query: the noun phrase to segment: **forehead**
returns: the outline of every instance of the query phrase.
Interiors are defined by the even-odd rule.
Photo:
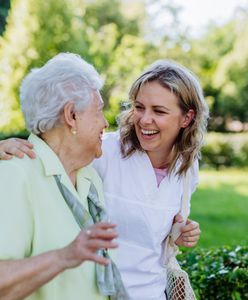
[[[164,107],[170,110],[176,109],[180,107],[178,96],[172,92],[169,88],[162,86],[159,82],[153,81],[152,82],[148,82],[143,85],[142,86],[138,92],[136,97],[134,101],[135,102],[145,106],[146,107]]]
[[[140,86],[139,90],[137,92],[136,99],[143,99],[148,97],[151,99],[155,99],[166,98],[171,97],[169,98],[177,99],[178,98],[176,94],[169,88],[163,85],[157,81],[149,81],[151,82],[147,82]]]

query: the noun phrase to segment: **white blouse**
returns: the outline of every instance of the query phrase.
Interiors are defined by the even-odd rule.
[[[102,157],[94,161],[94,165],[103,181],[105,199],[107,208],[111,221],[117,224],[118,238],[119,247],[117,251],[117,263],[125,285],[132,300],[165,300],[164,292],[166,284],[166,278],[162,260],[163,246],[163,242],[170,230],[175,215],[179,212],[181,199],[183,191],[182,179],[177,176],[167,176],[163,179],[158,187],[155,173],[147,154],[142,152],[137,151],[129,158],[123,159],[120,152],[119,137],[119,133],[105,133],[103,140],[103,153]],[[196,161],[190,170],[191,185],[190,194],[194,191],[198,182],[198,162]]]

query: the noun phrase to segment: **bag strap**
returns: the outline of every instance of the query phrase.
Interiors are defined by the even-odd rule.
[[[180,213],[185,221],[187,220],[189,213],[189,207],[190,199],[189,194],[190,176],[188,171],[185,176],[183,178],[183,193],[181,203],[181,209]]]
[[[164,265],[167,266],[167,265],[173,256],[175,258],[178,252],[178,247],[175,243],[175,242],[180,235],[181,233],[181,229],[186,223],[189,212],[189,199],[190,201],[189,192],[189,188],[190,176],[188,171],[183,177],[183,192],[181,200],[181,205],[180,214],[182,215],[184,222],[180,223],[175,223],[173,224],[170,232],[165,241],[164,250]]]
[[[189,187],[190,175],[188,171],[183,177],[183,193],[181,201],[181,206],[180,213],[183,218],[184,221],[181,223],[176,223],[172,225],[172,227],[170,235],[173,241],[174,241],[179,237],[181,233],[181,229],[186,223],[189,213],[189,204],[190,200],[189,193]]]

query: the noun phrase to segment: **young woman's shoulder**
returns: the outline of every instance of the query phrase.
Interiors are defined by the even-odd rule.
[[[113,163],[119,160],[120,156],[120,139],[119,132],[117,131],[115,132],[110,132],[104,133],[102,141],[102,156],[99,158],[94,160],[93,162],[93,166],[97,171],[101,178],[103,179],[103,178],[111,167]]]
[[[114,154],[115,153],[120,151],[120,136],[119,131],[114,131],[116,132],[108,132],[104,133],[102,141],[102,146],[103,154],[104,156],[109,154],[110,155]]]
[[[120,142],[120,135],[119,131],[114,131],[112,132],[105,132],[103,135],[103,143],[107,143],[116,144]]]

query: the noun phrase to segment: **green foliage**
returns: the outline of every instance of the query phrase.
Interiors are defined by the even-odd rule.
[[[79,54],[95,66],[105,80],[105,84],[102,94],[106,104],[105,109],[106,115],[111,125],[116,126],[115,118],[119,111],[119,102],[127,99],[129,87],[144,67],[156,59],[165,58],[173,59],[183,64],[194,71],[198,76],[202,84],[206,98],[210,108],[210,130],[226,131],[229,120],[239,120],[244,123],[248,121],[248,113],[247,109],[248,101],[248,43],[248,8],[244,8],[238,17],[221,26],[210,25],[202,37],[195,39],[190,38],[187,31],[180,23],[180,8],[174,4],[166,4],[162,1],[147,1],[146,5],[154,8],[150,12],[146,13],[144,2],[140,1],[105,0],[101,1],[63,0],[12,0],[5,32],[0,39],[0,63],[1,67],[0,82],[0,130],[6,134],[24,129],[25,125],[20,111],[18,99],[18,91],[21,81],[31,68],[40,66],[57,53],[70,51]],[[210,146],[207,152],[232,153],[232,149],[226,143],[219,145],[218,151]],[[9,0],[3,0],[0,9],[0,23],[6,17]],[[154,20],[168,14],[172,21],[166,25],[162,23],[158,25]],[[226,165],[233,165],[233,161],[224,155]],[[214,164],[218,166],[223,163],[218,158]],[[245,156],[247,152],[245,146],[242,150]],[[242,163],[248,161],[243,158]]]
[[[202,159],[201,164],[206,167],[212,167],[218,169],[222,167],[248,167],[248,133],[232,134],[211,133],[207,135],[206,142],[202,150]]]
[[[10,7],[10,0],[1,0],[0,9],[0,36],[4,30],[6,23],[6,18],[8,14],[8,11]]]
[[[215,81],[214,77],[219,65],[220,60],[231,51],[232,51],[237,32],[235,20],[228,23],[220,27],[215,25],[210,25],[205,35],[198,39],[192,41],[190,49],[186,55],[186,58],[190,57],[186,65],[196,73],[200,79],[204,92],[205,97],[209,105],[211,117],[209,121],[209,126],[210,130],[225,131],[225,117],[222,112],[222,104],[220,101],[219,96],[221,89],[215,85]]]
[[[6,139],[16,137],[14,138],[18,138],[27,139],[30,133],[25,129],[14,133],[8,134],[9,133],[0,132],[0,141]]]
[[[0,37],[0,63],[1,67],[0,84],[0,128],[6,131],[17,131],[24,128],[24,123],[17,100],[17,92],[21,78],[23,77],[24,73],[27,68],[28,62],[33,52],[31,48],[28,52],[28,46],[31,41],[30,33],[28,28],[32,29],[35,23],[34,17],[28,14],[29,8],[25,1],[12,0],[12,7],[16,7],[16,9],[10,11],[8,20],[8,27],[2,39]],[[26,26],[23,26],[23,20],[26,20]]]
[[[16,132],[23,129],[25,125],[20,111],[18,99],[18,91],[21,81],[31,68],[40,66],[57,53],[70,51],[79,54],[89,62],[93,64],[106,80],[106,84],[102,92],[112,123],[117,111],[118,103],[123,100],[127,82],[126,78],[130,78],[142,69],[146,62],[145,56],[146,42],[136,36],[139,32],[139,23],[142,18],[142,14],[138,14],[128,17],[124,15],[119,0],[90,1],[72,0],[43,1],[39,0],[13,0],[6,30],[0,41],[0,62],[2,69],[0,80],[0,130],[6,133]],[[123,68],[122,58],[127,60]],[[135,59],[135,55],[139,55],[139,59]],[[113,74],[117,75],[110,78]]]
[[[232,50],[220,59],[218,67],[214,76],[213,75],[214,86],[220,89],[219,102],[220,100],[220,111],[225,118],[232,117],[244,122],[248,122],[248,114],[247,110],[248,100],[247,96],[248,90],[248,48],[247,44],[248,32],[248,11],[240,20],[236,22],[236,37],[234,41]]]
[[[239,300],[248,299],[248,246],[238,246],[234,248],[228,247],[222,247],[218,249],[197,249],[192,251],[188,251],[182,254],[178,257],[183,269],[188,273],[198,300],[209,300],[226,299]]]
[[[247,24],[248,16],[248,9],[244,9],[243,13],[236,18],[225,25],[220,27],[212,26],[201,41],[194,41],[191,54],[195,59],[194,63],[197,68],[193,67],[201,79],[206,97],[211,99],[211,109],[210,130],[216,130],[225,131],[228,119],[236,119],[244,122],[248,122],[248,114],[246,108],[248,103],[247,96],[248,87],[247,84],[248,64],[247,45],[246,41],[248,36]]]

